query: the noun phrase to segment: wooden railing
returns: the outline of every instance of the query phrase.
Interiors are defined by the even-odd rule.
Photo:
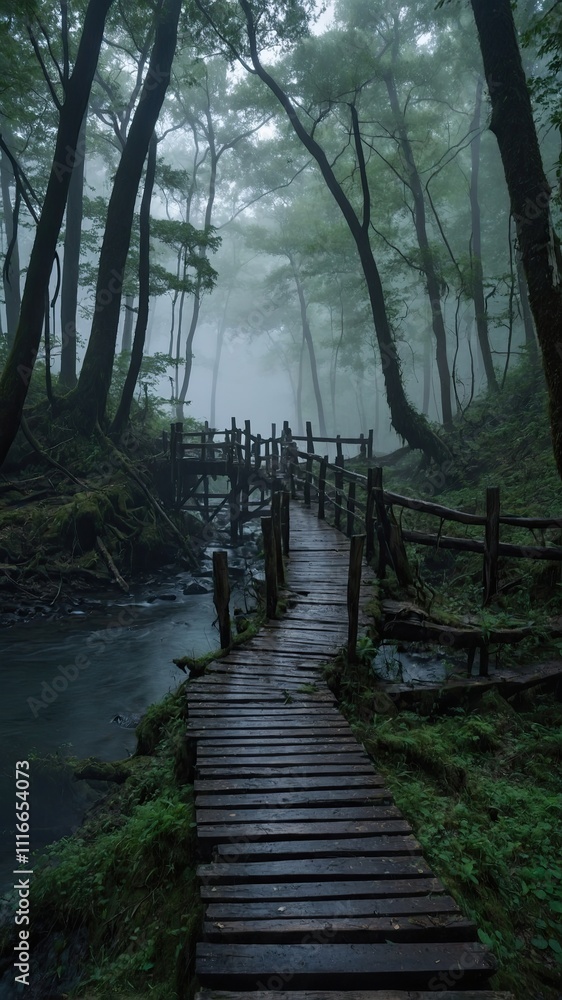
[[[500,558],[517,558],[562,561],[562,547],[553,545],[524,545],[500,541],[500,530],[503,525],[534,531],[555,527],[562,528],[562,517],[527,517],[501,513],[499,486],[486,489],[486,514],[475,514],[450,508],[430,501],[403,496],[383,489],[383,469],[378,467],[368,468],[366,476],[346,469],[340,452],[335,463],[330,463],[326,457],[299,451],[297,456],[306,464],[292,469],[293,483],[301,486],[305,504],[310,505],[313,499],[318,503],[318,518],[325,518],[328,507],[332,510],[335,525],[352,537],[359,521],[366,540],[365,557],[370,564],[376,556],[376,570],[379,578],[384,578],[387,565],[393,568],[400,583],[406,585],[413,582],[404,543],[408,542],[440,548],[483,554],[483,605],[487,605],[498,592],[498,562]],[[485,528],[483,539],[443,535],[441,531],[430,533],[400,528],[393,514],[393,507],[408,509],[446,521]],[[357,496],[358,486],[362,492],[362,497]]]

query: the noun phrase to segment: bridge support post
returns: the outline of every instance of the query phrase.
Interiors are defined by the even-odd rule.
[[[353,535],[354,529],[355,513],[356,485],[354,481],[350,481],[348,489],[347,510],[347,536],[351,538]]]
[[[355,664],[357,660],[357,647],[359,612],[362,561],[365,538],[364,534],[351,537],[347,597],[348,623],[348,663]]]
[[[287,557],[289,556],[290,546],[290,492],[285,490],[282,494],[281,507],[282,515],[281,519],[283,555]]]
[[[228,557],[226,551],[214,551],[213,556],[213,572],[214,594],[213,600],[217,613],[218,618],[221,648],[228,648],[231,643],[231,630],[229,606],[230,596],[230,587],[228,573]]]
[[[500,523],[500,492],[499,487],[488,487],[486,493],[486,519],[484,549],[483,580],[483,607],[487,606],[496,594],[498,587],[498,566]]]
[[[318,519],[325,519],[326,480],[328,461],[328,456],[324,456],[320,464],[319,477],[318,513]]]
[[[272,517],[266,517],[261,519],[261,524],[264,548],[265,566],[266,602],[266,612],[267,618],[274,618],[276,612],[278,596],[278,588],[275,545],[273,531]]]
[[[374,470],[371,466],[367,471],[367,492],[365,522],[366,548],[365,556],[367,564],[371,563],[374,557],[375,551],[375,529],[374,512],[375,508],[374,485]]]
[[[279,584],[283,586],[285,582],[282,545],[282,509],[281,502],[282,496],[280,492],[274,489],[271,500],[271,511],[274,541],[275,547],[277,579]]]

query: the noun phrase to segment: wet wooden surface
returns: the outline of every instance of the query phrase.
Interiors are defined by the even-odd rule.
[[[346,593],[349,540],[296,504],[291,507],[291,557],[286,561],[287,615],[268,624],[257,637],[213,664],[188,686],[188,737],[195,752],[196,815],[201,862],[198,873],[206,910],[201,942],[197,945],[196,974],[202,990],[198,1000],[425,1000],[437,992],[450,1000],[508,1000],[507,996],[485,990],[495,962],[477,939],[476,930],[431,871],[407,822],[400,814],[375,767],[338,710],[321,669],[347,641]],[[360,624],[366,621],[364,609],[373,591],[371,571],[363,569]]]

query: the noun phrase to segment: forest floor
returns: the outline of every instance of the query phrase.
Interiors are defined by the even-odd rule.
[[[44,614],[70,595],[128,590],[130,579],[178,561],[186,568],[195,568],[198,559],[187,535],[196,525],[181,518],[174,520],[164,512],[157,495],[154,476],[161,458],[155,421],[137,418],[118,446],[100,432],[91,441],[70,430],[64,418],[54,419],[41,403],[28,415],[25,435],[21,433],[0,475],[0,615],[26,617]]]
[[[430,863],[478,927],[480,939],[492,949],[500,965],[493,987],[512,991],[517,1000],[560,1000],[562,993],[562,690],[547,694],[541,687],[505,699],[494,690],[480,697],[461,698],[446,710],[436,697],[416,710],[398,710],[390,698],[381,697],[371,664],[376,635],[365,639],[363,664],[351,674],[329,671],[343,710],[355,726],[356,734],[376,760],[400,808],[411,823]],[[431,499],[445,506],[484,514],[486,486],[500,486],[502,512],[530,516],[562,514],[562,485],[553,460],[542,376],[526,367],[510,376],[500,397],[478,400],[457,424],[452,440],[453,457],[439,469],[427,469],[414,454],[384,471],[385,488],[406,495]],[[546,623],[562,612],[561,565],[512,559],[500,562],[500,592],[490,607],[482,609],[482,561],[480,556],[407,545],[417,585],[405,594],[391,572],[380,595],[424,603],[440,619],[454,623],[470,613],[485,628],[534,623],[534,635],[517,645],[498,649],[501,667],[561,658],[562,644],[546,640]],[[533,534],[502,527],[502,540],[531,544],[560,543],[560,527]],[[403,526],[435,533],[437,519],[404,510]],[[463,533],[481,538],[482,528],[463,528]]]

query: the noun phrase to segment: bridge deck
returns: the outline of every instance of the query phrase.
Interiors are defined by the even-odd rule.
[[[199,872],[203,900],[207,904],[202,938],[197,947],[196,972],[201,989],[200,1000],[274,1000],[419,1000],[427,994],[400,991],[437,991],[450,1000],[501,1000],[507,996],[484,990],[496,963],[477,939],[476,930],[431,871],[407,822],[402,818],[371,761],[338,710],[319,669],[345,642],[348,539],[295,504],[291,508],[291,559],[285,576],[292,595],[287,616],[272,622],[251,642],[210,666],[205,676],[189,683],[189,732],[196,745],[196,799],[198,838],[202,860]]]

